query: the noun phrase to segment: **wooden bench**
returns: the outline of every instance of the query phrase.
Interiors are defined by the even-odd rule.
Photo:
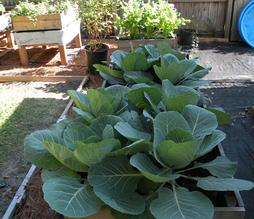
[[[32,31],[33,32],[16,32],[14,33],[14,37],[15,41],[18,46],[19,50],[20,61],[23,66],[27,66],[29,63],[28,55],[26,50],[26,46],[41,46],[56,45],[60,48],[59,49],[61,60],[61,64],[64,65],[68,64],[67,56],[66,51],[66,45],[70,43],[71,41],[75,40],[75,46],[79,49],[82,45],[81,41],[80,28],[80,21],[79,19],[66,26],[64,29],[58,30]]]

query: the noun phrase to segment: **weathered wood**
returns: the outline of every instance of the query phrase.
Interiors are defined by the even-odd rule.
[[[225,38],[229,39],[230,36],[231,24],[233,10],[233,6],[234,0],[228,0],[227,5],[226,21],[225,24]]]
[[[76,48],[81,48],[82,46],[81,35],[79,32],[78,34],[74,39]]]
[[[32,81],[45,82],[53,82],[70,81],[78,81],[83,79],[85,77],[83,76],[65,76],[67,75],[59,76],[28,76],[22,75],[12,76],[0,75],[0,82],[28,82]]]
[[[67,55],[66,46],[64,45],[59,45],[59,49],[61,60],[61,64],[63,65],[67,65],[68,63]]]
[[[12,31],[8,30],[6,31],[7,43],[8,48],[13,48],[15,43],[14,42],[13,34]]]
[[[21,46],[20,48],[19,46],[19,54],[21,65],[26,66],[27,66],[29,62],[28,58],[28,54],[26,50],[26,47],[25,46]]]
[[[71,8],[65,13],[57,14],[41,15],[36,17],[34,21],[25,16],[21,16],[13,17],[12,20],[13,27],[14,31],[18,32],[23,31],[28,31],[49,30],[60,30],[64,28],[70,24],[77,19],[78,15],[77,11],[75,8]]]
[[[62,30],[52,30],[44,31],[24,32],[18,32],[14,33],[14,38],[18,46],[19,46],[26,45],[24,46],[33,45],[39,45],[56,44],[65,45],[71,42],[80,32],[80,20],[76,20]]]
[[[160,42],[165,42],[169,44],[173,47],[176,47],[177,45],[177,39],[175,38],[171,38],[169,39],[151,39],[133,40],[118,40],[117,43],[118,45],[118,49],[122,50],[129,51],[132,49],[130,48],[135,48],[141,45],[147,44],[151,44],[155,45],[159,43]]]
[[[14,33],[15,40],[20,49],[19,50],[20,58],[22,66],[23,65],[28,65],[28,58],[24,50],[25,46],[38,46],[57,45],[59,46],[59,50],[61,59],[61,64],[64,65],[68,64],[66,49],[66,45],[72,41],[75,37],[75,41],[77,41],[77,37],[80,42],[75,42],[77,43],[79,47],[81,42],[80,35],[80,20],[78,19],[68,26],[61,30],[49,30],[45,31],[23,32],[18,32]]]
[[[235,0],[234,3],[233,13],[232,18],[232,24],[230,40],[233,41],[242,41],[242,39],[239,33],[238,28],[238,22],[241,12],[246,4],[250,1],[248,0]]]

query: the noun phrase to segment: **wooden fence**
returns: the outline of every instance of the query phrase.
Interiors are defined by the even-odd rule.
[[[201,34],[211,34],[217,37],[228,37],[229,35],[233,0],[169,0],[169,2],[172,2],[184,18],[192,19],[190,26],[195,29]]]
[[[233,41],[239,41],[240,39],[237,26],[239,14],[244,6],[249,0],[167,0],[171,3],[173,3],[178,10],[182,15],[184,17],[192,20],[191,24],[189,24],[190,27],[195,29],[201,34],[205,34],[209,36],[216,37],[223,37],[229,39]],[[2,0],[5,6],[9,9],[13,8],[17,2],[21,0]]]

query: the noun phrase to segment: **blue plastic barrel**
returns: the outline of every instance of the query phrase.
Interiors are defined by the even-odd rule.
[[[251,0],[245,7],[241,13],[238,26],[240,34],[244,41],[252,47],[254,48],[254,0]]]

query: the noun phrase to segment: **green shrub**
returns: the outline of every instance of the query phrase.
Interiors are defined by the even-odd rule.
[[[87,33],[90,41],[90,45],[91,45],[95,46],[96,44],[101,43],[102,39],[103,39],[109,36],[114,35],[116,28],[116,19],[119,9],[121,1],[122,0],[96,0],[98,1],[90,0],[74,0],[79,7],[79,12],[82,24],[82,26]]]
[[[158,38],[168,38],[172,37],[175,30],[179,28],[179,26],[184,25],[189,20],[182,18],[175,8],[168,1],[164,0],[153,1],[149,0],[145,3],[140,0],[130,0],[122,4],[122,8],[123,12],[121,18],[118,18],[118,23],[121,29],[120,38],[140,39],[145,38],[149,39]]]

